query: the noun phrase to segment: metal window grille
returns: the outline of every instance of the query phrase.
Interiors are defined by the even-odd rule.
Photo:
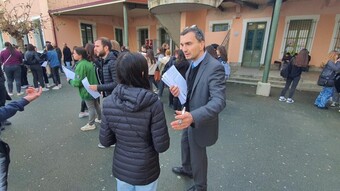
[[[289,25],[287,35],[285,38],[285,52],[289,52],[292,54],[294,54],[304,48],[308,48],[308,46],[312,38],[312,27],[315,21],[311,19],[306,19],[304,20],[292,20],[287,24]]]
[[[38,19],[34,20],[35,27],[36,26],[33,34],[36,44],[37,49],[39,50],[43,50],[45,44],[44,41],[42,29],[41,23],[40,19]]]
[[[229,24],[227,23],[221,23],[217,24],[213,24],[212,28],[212,32],[226,31],[229,30]]]
[[[144,45],[145,44],[145,40],[148,39],[148,29],[139,29],[139,40],[140,46]]]
[[[336,51],[340,51],[340,21],[339,19],[338,23],[337,27],[338,25],[337,35],[335,37],[334,42],[335,40],[334,49]]]
[[[119,28],[115,28],[115,38],[118,43],[122,46],[123,44],[123,30]]]
[[[169,43],[170,39],[170,36],[169,35],[164,28],[160,28],[160,44],[165,43]]]
[[[93,32],[92,25],[81,23],[81,27],[82,41],[84,47],[87,43],[93,43],[94,41],[93,36]]]

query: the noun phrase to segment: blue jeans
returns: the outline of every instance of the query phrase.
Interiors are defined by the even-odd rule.
[[[21,68],[19,64],[17,65],[6,65],[4,66],[4,70],[6,74],[7,80],[8,91],[9,93],[13,93],[13,85],[14,79],[16,82],[16,87],[17,93],[20,93],[21,91]]]
[[[320,93],[316,99],[314,105],[318,106],[316,107],[322,107],[320,108],[326,107],[326,105],[330,97],[332,97],[333,93],[333,87],[323,87],[322,91]]]
[[[117,191],[156,191],[157,189],[158,179],[151,183],[147,185],[132,185],[122,181],[116,178],[117,184]]]
[[[71,70],[72,66],[71,68],[71,61],[64,61],[65,64],[67,69]]]

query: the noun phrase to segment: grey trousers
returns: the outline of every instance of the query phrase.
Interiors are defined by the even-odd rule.
[[[87,106],[89,114],[89,125],[93,125],[95,122],[95,118],[97,117],[100,121],[101,119],[101,110],[99,102],[97,99],[92,99],[90,100],[85,100],[85,102]]]
[[[190,172],[192,172],[195,185],[196,189],[199,191],[206,191],[207,189],[207,170],[208,166],[207,159],[206,147],[202,147],[197,144],[193,138],[192,130],[192,126],[183,130],[181,142],[182,165],[185,171]]]

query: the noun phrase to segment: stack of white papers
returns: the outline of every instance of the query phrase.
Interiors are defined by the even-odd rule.
[[[97,98],[100,96],[100,93],[96,91],[91,90],[89,87],[90,85],[87,77],[85,77],[82,81],[83,86],[84,86],[87,91],[88,92],[89,92],[92,97],[96,99]]]
[[[186,81],[176,68],[175,66],[171,66],[162,76],[162,81],[168,86],[178,86],[180,91],[180,93],[178,97],[182,105],[183,104],[186,102],[187,94],[187,85]]]
[[[64,66],[62,66],[62,68],[65,74],[68,79],[72,79],[72,81],[75,77],[75,73],[72,71],[68,69]]]

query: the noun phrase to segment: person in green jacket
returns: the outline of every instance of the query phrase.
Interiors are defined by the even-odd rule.
[[[92,97],[92,95],[88,93],[82,83],[82,80],[87,77],[88,80],[90,85],[94,85],[98,84],[98,82],[93,64],[86,59],[88,59],[88,55],[86,50],[82,47],[78,47],[74,49],[73,56],[75,60],[78,60],[78,62],[75,69],[75,77],[72,81],[72,79],[67,79],[70,85],[79,89],[79,94],[82,100],[84,100],[88,108],[89,114],[89,121],[85,126],[81,127],[82,132],[83,131],[93,130],[96,128],[95,123],[96,122],[101,122],[101,110],[99,102],[99,100]],[[97,120],[96,118],[97,115]]]

